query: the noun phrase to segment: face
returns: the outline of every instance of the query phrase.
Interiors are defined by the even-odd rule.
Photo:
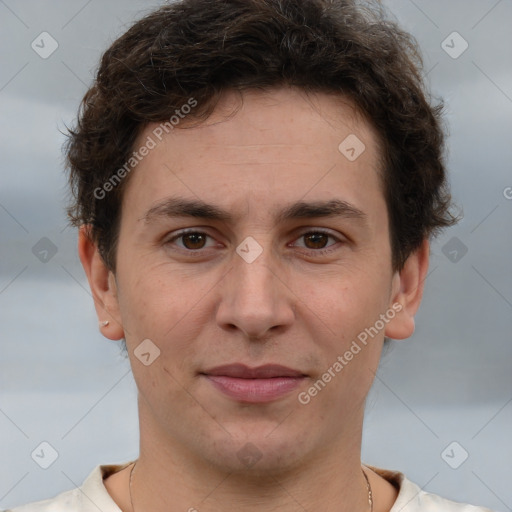
[[[229,470],[240,467],[252,454],[261,459],[254,467],[267,472],[314,459],[332,447],[358,441],[365,400],[376,371],[385,334],[392,336],[407,330],[404,304],[397,305],[404,292],[400,275],[392,272],[387,210],[380,176],[377,136],[369,124],[355,114],[349,103],[325,94],[309,95],[290,89],[244,93],[243,105],[233,94],[226,94],[209,121],[192,127],[184,125],[166,134],[133,171],[124,193],[115,278],[109,310],[118,323],[109,337],[125,337],[139,394],[142,444],[154,439],[184,455]],[[158,124],[148,126],[138,140],[142,145]]]

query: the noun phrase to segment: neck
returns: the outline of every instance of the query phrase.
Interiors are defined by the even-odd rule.
[[[353,431],[350,440],[342,439],[323,450],[319,450],[308,458],[279,471],[257,470],[257,465],[242,471],[224,470],[190,452],[181,444],[172,441],[149,422],[141,422],[140,456],[132,475],[132,496],[134,512],[149,510],[156,512],[193,511],[205,512],[222,510],[228,512],[233,511],[262,512],[278,510],[285,512],[294,512],[306,510],[323,510],[327,512],[370,512],[367,483],[362,471],[360,459],[361,431]]]

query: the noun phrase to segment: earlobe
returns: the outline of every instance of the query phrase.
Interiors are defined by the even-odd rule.
[[[390,308],[395,304],[394,310],[398,309],[397,303],[401,305],[400,311],[397,314],[386,326],[385,335],[396,340],[409,338],[414,333],[415,327],[415,321],[414,317],[420,305],[424,288],[424,282],[428,271],[430,246],[428,240],[424,240],[420,247],[408,257],[403,267],[393,278],[393,290]]]
[[[93,298],[100,328],[103,335],[109,339],[114,340],[118,340],[124,338],[124,331],[122,326],[117,295],[117,286],[114,274],[107,268],[95,244],[89,235],[90,229],[89,225],[84,225],[79,228],[78,245],[78,253],[83,267],[87,277]]]

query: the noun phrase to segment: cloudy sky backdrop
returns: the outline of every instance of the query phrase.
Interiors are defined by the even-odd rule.
[[[0,0],[0,399],[0,509],[47,497],[80,484],[96,464],[126,461],[136,457],[138,438],[135,386],[119,344],[100,336],[90,294],[76,251],[77,233],[66,226],[64,211],[67,195],[61,148],[64,139],[60,132],[72,123],[78,104],[93,76],[100,54],[133,20],[159,3],[130,0],[71,0],[66,2]],[[512,510],[511,468],[512,380],[510,369],[512,350],[512,140],[512,2],[508,0],[386,0],[391,13],[419,40],[433,93],[444,97],[450,134],[448,159],[454,198],[464,208],[465,220],[441,236],[432,247],[431,270],[414,337],[405,342],[395,342],[383,360],[368,402],[364,434],[363,462],[401,471],[425,489],[456,500],[483,505],[500,511]],[[42,441],[50,444],[59,456],[48,469],[42,469],[30,456]],[[43,32],[48,32],[59,46],[48,58],[42,58],[30,45]],[[455,470],[441,456],[454,440],[456,457],[470,456]],[[37,243],[54,249],[47,263],[37,258]]]

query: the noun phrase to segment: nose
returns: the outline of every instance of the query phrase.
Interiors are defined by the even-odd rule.
[[[249,262],[235,254],[233,266],[221,282],[221,300],[216,315],[218,325],[223,329],[233,331],[237,329],[252,341],[261,340],[268,336],[270,331],[283,330],[293,323],[295,315],[294,296],[287,282],[286,271],[268,248],[264,250],[253,262]]]

